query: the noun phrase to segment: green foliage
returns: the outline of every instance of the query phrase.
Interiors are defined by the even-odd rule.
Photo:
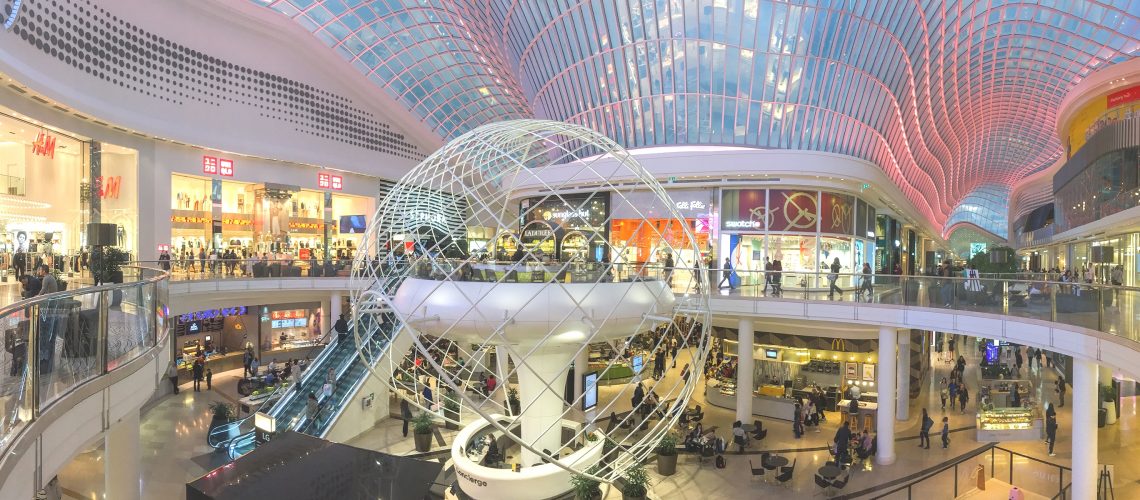
[[[1102,395],[1102,401],[1116,401],[1117,397],[1117,393],[1115,385],[1104,385],[1100,387],[1101,397]]]
[[[590,500],[600,496],[600,482],[585,475],[576,474],[572,474],[570,481],[576,499],[583,500]],[[586,474],[597,475],[601,472],[601,468],[597,463],[586,470]]]
[[[644,497],[647,493],[648,487],[650,484],[650,479],[645,469],[642,465],[638,464],[628,469],[623,477],[624,485],[622,491],[623,495],[630,497]]]
[[[432,432],[434,425],[432,415],[426,412],[422,412],[412,418],[411,422],[413,426],[415,434],[429,434]]]
[[[233,408],[230,404],[219,401],[211,403],[209,407],[215,419],[228,421],[232,419],[235,413]]]
[[[450,395],[445,395],[443,399],[444,401],[444,406],[447,411],[454,413],[458,413],[460,410],[460,405],[457,399]]]
[[[1012,248],[1004,246],[989,248],[987,252],[979,252],[969,259],[968,263],[975,266],[980,273],[1013,273],[1018,271],[1018,261],[1015,253]],[[1004,263],[998,264],[991,263],[990,258],[990,253],[1005,252],[1007,255]]]
[[[128,261],[128,254],[124,251],[116,247],[95,247],[92,252],[92,270],[93,276],[98,283],[103,283],[110,282],[112,277],[118,273],[121,269],[122,265]]]
[[[666,433],[659,440],[656,448],[657,454],[661,456],[675,456],[678,450],[676,449],[678,442],[677,438],[671,433]]]
[[[510,404],[515,405],[519,404],[520,401],[517,389],[513,387],[508,390],[508,399]]]

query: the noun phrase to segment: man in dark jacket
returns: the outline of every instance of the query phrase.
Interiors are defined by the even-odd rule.
[[[849,462],[848,451],[848,445],[850,440],[851,434],[849,423],[845,421],[839,429],[834,437],[834,441],[836,444],[836,455],[837,459],[840,463]]]
[[[403,422],[402,432],[405,439],[408,435],[410,421],[413,417],[411,412],[410,405],[406,399],[401,399],[400,407],[401,411],[401,415]]]
[[[920,437],[920,442],[919,447],[930,449],[930,443],[929,432],[935,422],[929,417],[927,410],[924,407],[922,414]]]
[[[338,335],[338,342],[343,342],[347,337],[349,330],[345,315],[341,314],[337,321],[336,321],[334,325],[334,329]]]

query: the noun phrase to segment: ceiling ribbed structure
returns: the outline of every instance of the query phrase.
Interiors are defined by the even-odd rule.
[[[608,135],[627,148],[666,145],[703,144],[826,151],[859,157],[876,163],[932,223],[949,227],[985,199],[986,229],[1008,224],[1005,209],[989,206],[995,192],[1006,192],[1020,179],[1055,162],[1063,153],[1054,131],[1056,109],[1066,92],[1092,71],[1140,54],[1140,0],[1003,2],[872,0],[785,2],[730,0],[624,0],[560,1],[477,0],[253,0],[294,19],[419,116],[442,137],[451,138],[486,122],[534,115],[584,125]]]

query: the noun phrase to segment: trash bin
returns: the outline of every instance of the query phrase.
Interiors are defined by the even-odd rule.
[[[1107,410],[1104,408],[1100,408],[1098,411],[1098,428],[1103,428],[1106,424],[1107,414]]]

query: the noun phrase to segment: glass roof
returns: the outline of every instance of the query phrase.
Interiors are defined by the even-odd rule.
[[[747,0],[585,0],[570,2],[497,0],[251,0],[294,19],[448,140],[486,122],[534,116],[582,124],[603,132],[627,148],[662,145],[705,144],[827,151],[859,157],[878,164],[930,221],[947,228],[966,206],[988,206],[965,200],[983,186],[1009,186],[1056,161],[1063,152],[1054,131],[1057,109],[1066,92],[1094,70],[1140,54],[1140,0],[1081,1],[807,0],[795,3]],[[1006,209],[985,216],[990,227],[1007,223]]]

